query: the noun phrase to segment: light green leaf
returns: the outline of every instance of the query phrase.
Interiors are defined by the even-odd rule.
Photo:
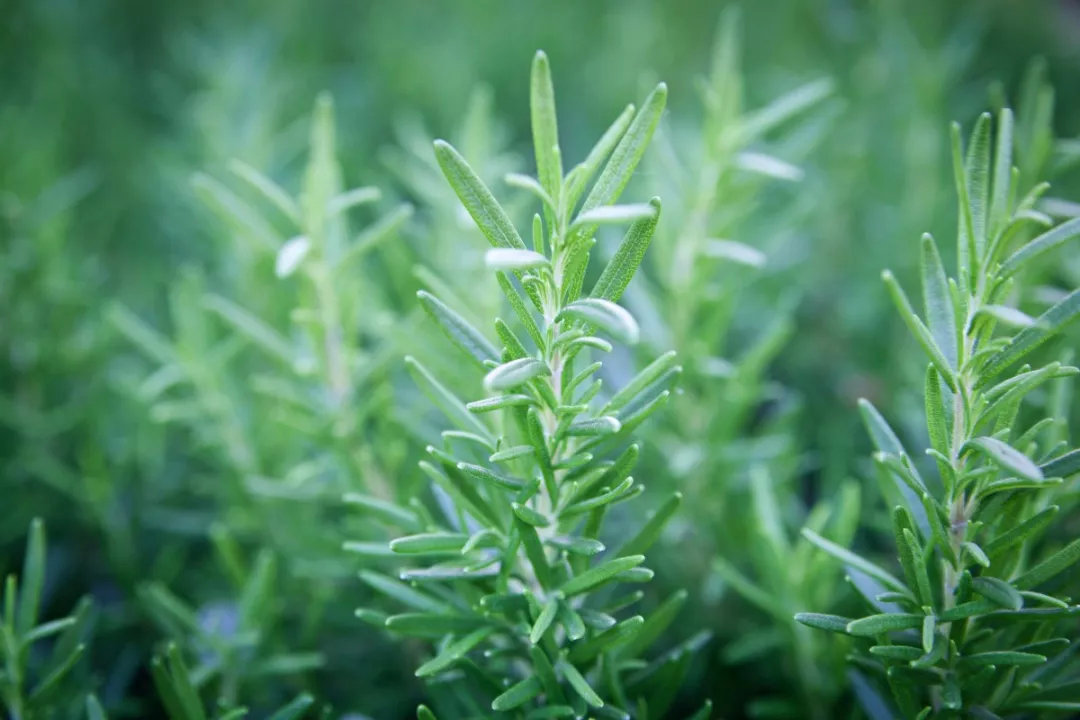
[[[565,659],[561,659],[557,664],[557,668],[561,671],[571,686],[584,701],[589,705],[596,708],[603,707],[604,703],[592,688],[574,665]]]
[[[640,333],[639,327],[631,314],[620,306],[601,298],[585,298],[572,303],[564,307],[556,317],[557,321],[569,318],[581,321],[598,327],[624,343],[632,345],[637,343]]]
[[[851,621],[846,627],[846,631],[850,634],[860,636],[874,636],[888,632],[921,627],[923,622],[923,615],[900,613],[885,613],[866,617]]]
[[[638,222],[644,220],[651,220],[655,223],[659,211],[658,206],[651,203],[645,203],[621,205],[603,206],[584,211],[579,214],[571,226],[571,231],[577,227],[593,225],[613,225]]]
[[[476,630],[449,644],[436,656],[419,667],[415,673],[417,677],[429,677],[443,671],[455,663],[467,653],[478,645],[495,632],[496,628],[492,627],[485,627]]]
[[[390,541],[389,546],[393,552],[401,554],[458,553],[470,537],[463,533],[433,532],[431,533],[423,533],[401,537]]]
[[[915,312],[902,289],[897,282],[890,271],[882,271],[882,278],[903,320],[929,357],[935,365],[948,386],[955,391],[956,385],[952,367],[948,360],[937,345],[929,330]]]
[[[646,216],[632,224],[619,247],[606,266],[592,289],[591,296],[615,302],[620,298],[640,265],[654,233],[659,217],[661,206],[659,198],[653,198],[649,204],[654,210],[651,215]]]
[[[31,631],[38,619],[45,577],[45,535],[44,524],[40,518],[34,518],[30,526],[25,551],[16,618],[8,619],[9,623],[13,620],[16,633],[23,635]]]
[[[530,676],[515,684],[494,699],[491,706],[493,710],[503,712],[511,710],[535,698],[540,692],[542,688],[540,680],[535,676]]]
[[[1028,354],[1059,333],[1063,327],[1080,316],[1080,288],[1072,292],[1037,318],[1035,324],[1022,330],[1011,340],[1007,346],[991,358],[983,370],[983,375],[987,377],[994,376]]]
[[[496,392],[515,388],[537,377],[550,375],[551,371],[547,364],[534,358],[522,358],[502,364],[492,370],[484,377],[484,388],[489,392]]]
[[[659,538],[664,528],[674,515],[682,500],[682,494],[676,491],[648,519],[637,533],[620,548],[619,554],[625,556],[640,555],[647,551]]]
[[[929,234],[924,234],[922,238],[921,268],[924,308],[931,335],[948,362],[949,366],[955,368],[957,361],[957,341],[958,337],[955,314],[947,279],[935,241]]]
[[[300,208],[289,194],[271,179],[251,166],[237,159],[229,161],[229,170],[277,207],[277,208],[298,227],[301,222]]]
[[[1047,231],[1033,239],[1004,260],[997,273],[998,277],[1003,279],[1012,275],[1022,268],[1026,263],[1058,247],[1068,241],[1080,236],[1080,216],[1067,221]]]
[[[416,294],[424,309],[443,331],[457,346],[483,366],[485,361],[498,361],[499,353],[483,334],[457,313],[433,295],[421,289]]]
[[[543,187],[551,198],[559,197],[562,178],[561,154],[559,150],[556,110],[553,86],[548,59],[543,51],[537,51],[532,62],[530,85],[530,108],[533,140],[538,176]]]
[[[871,562],[828,540],[808,528],[803,528],[801,535],[818,547],[842,562],[880,581],[893,590],[906,593],[908,589],[900,580]]]
[[[1028,590],[1048,580],[1067,569],[1080,560],[1080,539],[1077,539],[1011,582],[1018,590]]]
[[[609,582],[619,573],[641,564],[645,559],[643,555],[633,555],[613,559],[593,567],[569,579],[561,588],[564,595],[568,597],[591,590]]]
[[[553,596],[549,597],[532,627],[529,636],[529,640],[532,645],[537,645],[550,627],[555,618],[559,605],[557,596]]]
[[[582,206],[582,212],[614,203],[624,189],[641,158],[658,124],[666,102],[667,88],[662,82],[649,95],[619,142]]]
[[[547,257],[535,251],[515,248],[491,248],[485,254],[485,265],[490,269],[505,271],[519,271],[551,266]]]
[[[1014,610],[1020,610],[1023,606],[1023,598],[1015,588],[1007,582],[998,578],[986,576],[982,576],[972,579],[972,589],[980,595],[1002,607]]]
[[[505,211],[498,203],[487,187],[459,153],[445,141],[436,140],[434,144],[436,158],[445,176],[466,209],[484,235],[494,247],[527,249]]]
[[[974,449],[978,451],[1004,470],[1015,474],[1024,479],[1037,482],[1044,479],[1042,472],[1037,465],[1021,452],[996,438],[986,436],[971,439],[961,448],[961,452]]]

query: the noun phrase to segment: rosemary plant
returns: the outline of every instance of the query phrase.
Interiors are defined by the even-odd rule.
[[[3,604],[0,608],[0,699],[7,717],[13,720],[39,720],[47,718],[80,717],[86,692],[86,679],[75,672],[84,654],[91,616],[91,601],[85,597],[70,614],[58,619],[43,622],[41,618],[46,576],[46,544],[44,524],[36,518],[29,529],[21,579],[8,574],[3,589]]]
[[[443,716],[462,717],[504,712],[531,717],[584,716],[658,718],[667,714],[698,637],[647,663],[639,658],[671,622],[687,595],[678,591],[649,617],[618,615],[642,595],[619,587],[652,579],[644,556],[680,503],[676,493],[631,536],[610,551],[601,537],[604,516],[642,491],[631,475],[639,450],[627,440],[629,433],[664,404],[677,373],[672,352],[662,355],[615,393],[602,395],[601,361],[590,361],[589,352],[611,352],[614,346],[598,332],[626,345],[638,341],[639,329],[632,315],[616,304],[641,261],[658,219],[661,203],[615,205],[648,144],[665,105],[666,87],[660,84],[637,111],[627,107],[582,162],[564,175],[558,140],[553,89],[547,58],[538,52],[532,65],[531,108],[537,178],[510,174],[508,182],[537,196],[543,208],[532,220],[532,246],[529,250],[501,205],[460,154],[446,142],[435,142],[435,155],[451,186],[492,247],[485,256],[525,335],[500,318],[493,321],[500,348],[437,297],[422,291],[419,299],[432,318],[484,374],[485,397],[466,403],[414,358],[405,359],[417,382],[454,424],[419,466],[431,478],[437,512],[418,502],[405,509],[361,494],[346,498],[370,516],[407,533],[385,545],[349,542],[346,548],[368,555],[401,557],[408,565],[395,578],[371,571],[362,572],[363,581],[403,605],[404,613],[387,616],[368,608],[358,614],[401,635],[435,639],[438,651],[415,672],[425,678]],[[601,225],[631,224],[619,249],[587,293],[583,291],[594,234]]]
[[[1010,162],[1014,146],[1012,113],[1006,108],[1000,112],[994,153],[989,114],[978,119],[964,156],[958,126],[953,125],[953,155],[959,211],[956,277],[947,278],[935,239],[924,234],[920,250],[924,313],[920,318],[891,272],[882,277],[902,317],[929,359],[925,380],[926,425],[939,482],[928,481],[877,409],[864,400],[860,409],[877,450],[873,460],[882,476],[897,486],[892,521],[902,575],[898,576],[808,529],[803,535],[846,565],[872,614],[856,618],[807,613],[796,616],[801,623],[869,640],[868,654],[859,655],[858,664],[887,684],[900,714],[906,717],[1028,717],[1080,709],[1077,677],[1075,619],[1080,607],[1070,603],[1068,572],[1080,558],[1080,539],[1061,546],[1047,533],[1053,526],[1064,479],[1080,472],[1080,451],[1056,440],[1060,418],[1026,411],[1044,387],[1079,371],[1058,361],[1032,367],[1033,354],[1080,314],[1080,289],[1065,294],[1035,319],[1009,303],[1023,287],[1023,273],[1030,263],[1080,234],[1080,218],[1055,226],[1035,205],[1048,186],[1041,184],[1018,198],[1019,173]],[[1030,239],[1032,226],[1044,231]]]

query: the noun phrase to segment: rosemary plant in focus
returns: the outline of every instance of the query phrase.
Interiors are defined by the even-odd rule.
[[[699,639],[679,646],[649,664],[639,658],[674,618],[687,593],[678,591],[648,618],[621,612],[642,596],[621,585],[648,581],[654,574],[643,565],[644,555],[678,505],[677,493],[620,546],[609,550],[601,538],[602,522],[613,505],[635,498],[643,488],[631,475],[639,449],[627,441],[628,434],[665,402],[677,373],[672,352],[661,356],[615,393],[603,394],[599,361],[590,361],[589,353],[613,351],[613,344],[596,332],[626,345],[637,341],[640,329],[631,314],[616,304],[642,259],[658,219],[660,203],[615,205],[654,132],[665,104],[666,88],[658,85],[638,111],[627,107],[582,162],[564,175],[557,137],[554,99],[547,58],[538,52],[532,67],[531,108],[538,178],[509,175],[507,181],[536,195],[544,208],[532,221],[532,248],[526,246],[505,211],[457,151],[442,141],[434,143],[438,162],[467,211],[493,246],[485,255],[525,335],[500,318],[493,320],[500,348],[437,297],[422,291],[419,299],[434,320],[485,375],[486,397],[465,403],[413,357],[406,360],[418,383],[454,424],[420,467],[432,480],[437,513],[417,502],[407,509],[357,494],[346,498],[374,517],[407,533],[389,543],[389,553],[408,562],[397,579],[365,570],[365,582],[404,605],[405,612],[387,617],[367,608],[358,613],[398,634],[436,639],[437,651],[415,674],[426,679],[443,716],[487,716],[493,710],[538,717],[584,716],[664,718]],[[622,244],[588,293],[582,292],[590,251],[598,226],[630,223]],[[386,556],[385,546],[350,542],[346,548],[377,557]]]
[[[920,318],[892,274],[882,276],[901,315],[930,360],[925,379],[926,423],[939,483],[927,481],[880,413],[865,400],[861,410],[876,448],[875,463],[883,476],[897,483],[892,520],[902,573],[900,577],[808,530],[807,538],[843,562],[874,613],[856,619],[808,613],[796,617],[805,624],[870,640],[870,647],[857,663],[886,682],[904,717],[1026,717],[1080,710],[1075,617],[1080,611],[1065,593],[1071,569],[1080,558],[1080,539],[1061,546],[1047,536],[1057,514],[1063,479],[1080,472],[1080,452],[1056,440],[1063,419],[1024,412],[1046,386],[1079,371],[1057,361],[1033,367],[1027,359],[1080,313],[1080,289],[1067,293],[1035,319],[1008,303],[1023,287],[1022,274],[1030,262],[1080,234],[1080,218],[1056,226],[1035,207],[1046,183],[1017,199],[1018,171],[1011,165],[1013,114],[1007,109],[1001,111],[992,163],[990,115],[979,118],[964,157],[957,125],[953,130],[953,155],[960,212],[956,277],[947,279],[934,238],[923,236],[921,271],[925,314]],[[1030,240],[1032,226],[1044,230]]]

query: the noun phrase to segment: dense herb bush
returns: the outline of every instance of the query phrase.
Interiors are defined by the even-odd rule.
[[[374,610],[360,610],[360,616],[402,635],[438,639],[436,655],[416,669],[417,676],[431,678],[439,712],[452,717],[536,708],[531,716],[580,716],[588,707],[605,717],[663,717],[699,638],[645,665],[638,659],[674,619],[687,594],[679,591],[647,619],[624,612],[638,597],[618,584],[647,582],[654,574],[641,563],[679,503],[677,493],[616,550],[606,552],[601,525],[611,506],[638,496],[643,487],[631,476],[639,451],[626,437],[666,401],[677,372],[673,352],[661,355],[618,391],[602,393],[601,361],[590,362],[589,352],[612,352],[612,344],[595,333],[634,345],[640,332],[635,319],[617,304],[648,248],[660,211],[660,203],[614,205],[642,156],[664,109],[667,88],[660,84],[637,111],[628,106],[581,163],[565,174],[559,145],[552,83],[546,56],[539,52],[533,62],[530,101],[538,177],[508,175],[507,181],[536,195],[544,211],[533,216],[531,251],[487,187],[453,146],[436,140],[434,152],[448,181],[492,247],[485,256],[507,297],[522,335],[499,317],[493,322],[501,350],[453,309],[425,290],[418,297],[432,319],[482,370],[486,397],[465,403],[414,358],[405,359],[417,382],[454,424],[420,467],[432,479],[437,508],[392,506],[360,493],[346,497],[370,517],[409,533],[389,542],[389,554],[409,558],[398,579],[368,570],[360,576],[369,585],[401,604],[406,612],[386,616]],[[597,226],[630,223],[622,243],[587,295],[582,288]],[[387,555],[384,544],[350,543],[346,548],[375,557]]]
[[[918,314],[890,271],[882,274],[890,296],[928,358],[924,393],[930,456],[936,461],[937,482],[928,481],[879,411],[865,400],[860,409],[877,450],[873,458],[894,506],[892,520],[902,578],[807,528],[803,535],[847,566],[853,582],[872,614],[855,618],[808,613],[796,617],[805,624],[870,640],[869,654],[860,658],[859,665],[887,685],[900,713],[906,717],[950,717],[963,710],[993,717],[1019,717],[1078,708],[1075,606],[1060,579],[1080,558],[1080,540],[1061,545],[1045,535],[1059,511],[1062,481],[1080,471],[1080,450],[1069,449],[1053,399],[1032,395],[1080,371],[1057,360],[1033,367],[1027,360],[1080,314],[1080,290],[1065,292],[1035,319],[1008,303],[1023,291],[1023,274],[1035,260],[1080,235],[1080,219],[1056,225],[1034,207],[1048,186],[1041,183],[1022,196],[1017,192],[1021,174],[1011,163],[1014,145],[1012,112],[1003,109],[994,143],[989,113],[979,118],[964,155],[957,125],[953,129],[953,154],[959,203],[956,277],[947,277],[935,239],[924,234],[921,247],[922,315]],[[890,712],[868,687],[863,705],[874,715]],[[1026,412],[1025,400],[1033,399],[1038,411]],[[1030,239],[1032,225],[1043,231]]]

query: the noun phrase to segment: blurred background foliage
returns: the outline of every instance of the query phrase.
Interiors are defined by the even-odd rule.
[[[526,69],[537,47],[552,57],[564,154],[577,160],[623,106],[660,78],[670,86],[669,110],[635,183],[666,201],[656,241],[626,302],[641,318],[650,352],[675,347],[684,355],[684,393],[644,434],[643,478],[656,497],[677,488],[692,499],[650,563],[658,572],[646,602],[682,586],[692,590],[677,636],[709,629],[715,636],[691,668],[677,705],[688,710],[710,696],[724,716],[788,717],[809,706],[821,718],[857,713],[843,671],[843,650],[767,614],[748,583],[790,599],[791,611],[845,601],[836,566],[792,577],[755,554],[756,520],[745,508],[776,504],[788,537],[810,521],[844,544],[877,494],[854,401],[866,396],[920,442],[919,366],[877,278],[883,266],[912,276],[920,232],[949,237],[955,228],[946,127],[1004,101],[1019,103],[1024,74],[1041,71],[1057,91],[1050,118],[1057,138],[1076,138],[1080,125],[1080,7],[1074,3],[808,0],[746,4],[726,37],[735,62],[717,77],[714,55],[724,4],[691,0],[670,2],[120,3],[43,0],[7,4],[0,43],[0,573],[19,572],[30,519],[41,516],[50,532],[43,618],[59,617],[86,595],[94,600],[87,667],[73,679],[117,717],[158,716],[148,660],[171,639],[182,649],[208,702],[245,703],[260,717],[306,690],[341,713],[404,718],[425,693],[411,674],[423,647],[396,643],[352,617],[364,589],[354,578],[361,562],[339,552],[342,539],[380,539],[339,503],[343,491],[359,488],[405,502],[422,486],[415,462],[435,430],[427,404],[405,375],[400,357],[450,347],[423,324],[413,293],[423,287],[469,300],[483,321],[499,308],[498,288],[482,272],[483,244],[434,168],[429,139],[448,136],[494,187],[507,170],[530,171]],[[357,231],[394,217],[401,221],[334,288],[355,331],[347,348],[362,378],[336,401],[332,379],[299,367],[273,369],[231,339],[230,325],[206,306],[208,293],[241,304],[289,337],[297,311],[321,302],[297,282],[280,280],[221,199],[245,195],[228,162],[236,157],[297,193],[304,173],[314,99],[324,89],[332,94],[344,187],[379,186],[382,198],[350,215]],[[726,264],[684,288],[669,271],[704,163],[713,163],[720,180],[704,209],[710,238],[732,239],[763,252],[763,268]],[[710,134],[810,81],[831,84],[819,100],[752,144],[791,165],[740,175],[734,148],[712,148]],[[1076,144],[1041,152],[1037,137],[1019,157],[1025,172],[1054,181],[1054,197],[1078,199],[1080,177],[1067,166]],[[1047,283],[1077,286],[1080,255],[1072,251],[1045,268]],[[727,81],[733,109],[716,118],[701,90]],[[287,390],[317,399],[299,420],[280,409]],[[273,208],[259,208],[280,242],[293,232]],[[163,375],[162,343],[176,353],[181,380]],[[181,401],[160,399],[175,382],[192,387]],[[618,357],[613,372],[632,373],[634,357]],[[443,377],[461,372],[449,360],[432,368]],[[697,327],[715,310],[718,326]]]

